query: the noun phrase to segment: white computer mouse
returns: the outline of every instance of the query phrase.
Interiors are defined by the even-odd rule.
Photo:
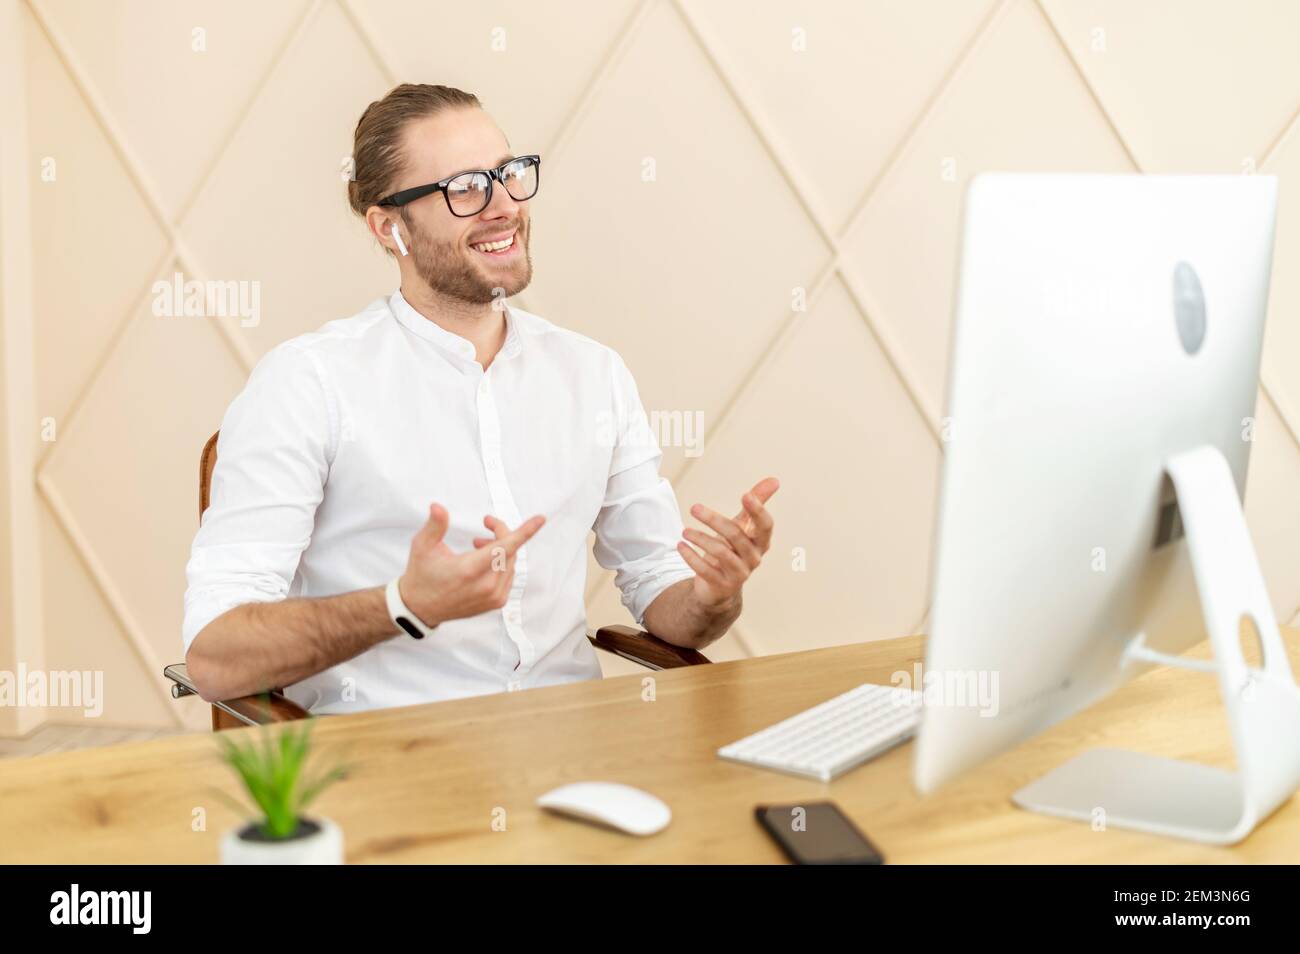
[[[537,803],[541,808],[582,820],[607,825],[629,834],[644,836],[655,834],[667,826],[671,819],[671,812],[667,805],[655,796],[633,787],[617,783],[588,781],[568,784],[552,790],[539,797]]]

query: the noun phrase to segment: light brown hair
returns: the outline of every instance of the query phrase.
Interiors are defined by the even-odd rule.
[[[353,174],[348,183],[348,198],[351,209],[364,219],[367,210],[393,191],[392,186],[401,172],[406,159],[402,152],[402,137],[408,123],[453,108],[482,108],[476,95],[450,86],[423,84],[403,84],[394,88],[381,99],[371,103],[362,114],[355,129],[352,155]]]

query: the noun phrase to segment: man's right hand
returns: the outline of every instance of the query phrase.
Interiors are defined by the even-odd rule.
[[[483,522],[495,534],[495,540],[475,539],[475,550],[461,554],[455,553],[443,542],[450,516],[445,508],[435,503],[430,506],[428,520],[412,539],[407,567],[398,584],[403,603],[429,627],[448,620],[470,617],[505,605],[512,585],[517,551],[544,525],[545,517],[534,515],[512,532],[504,522],[490,516]]]

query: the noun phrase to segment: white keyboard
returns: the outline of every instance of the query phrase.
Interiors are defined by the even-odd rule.
[[[921,693],[896,687],[865,684],[718,750],[718,755],[725,759],[827,781],[908,739],[915,733],[921,715]]]

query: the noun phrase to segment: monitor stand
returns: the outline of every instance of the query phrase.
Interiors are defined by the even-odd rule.
[[[1159,653],[1144,646],[1141,635],[1129,646],[1124,663],[1153,662],[1217,674],[1236,758],[1236,772],[1167,758],[1111,749],[1089,750],[1014,793],[1015,804],[1035,812],[1217,844],[1238,843],[1300,787],[1300,697],[1270,603],[1229,466],[1218,448],[1206,446],[1174,456],[1165,464],[1175,490],[1213,657],[1207,661]],[[1254,622],[1263,650],[1263,668],[1249,668],[1241,652],[1240,627],[1246,617]]]

